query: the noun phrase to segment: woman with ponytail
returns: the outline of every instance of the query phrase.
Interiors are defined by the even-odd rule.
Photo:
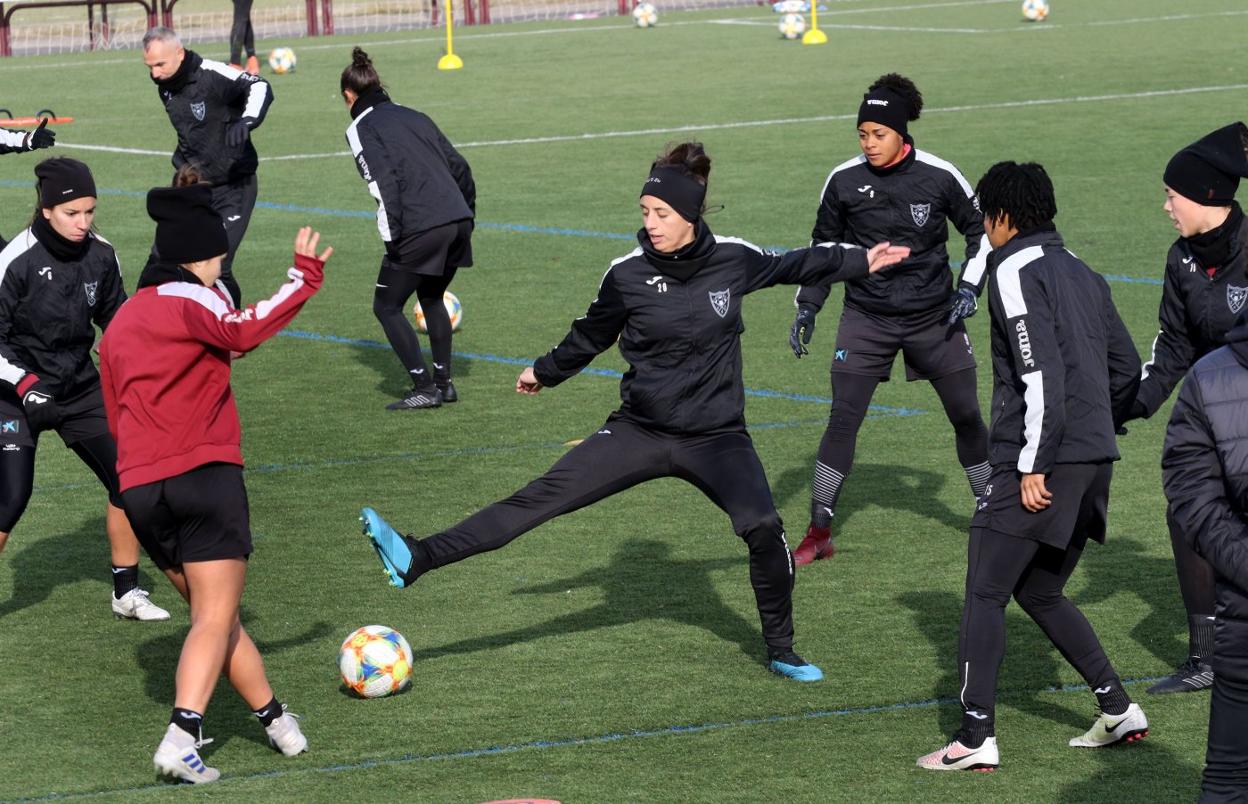
[[[882,243],[868,250],[828,242],[776,256],[740,239],[714,235],[704,221],[705,198],[711,161],[700,143],[682,143],[667,150],[652,165],[639,195],[643,226],[637,233],[638,248],[611,263],[586,314],[575,320],[563,342],[518,375],[516,391],[529,396],[568,380],[616,343],[628,365],[620,386],[621,405],[600,428],[572,449],[545,474],[505,500],[489,506],[453,527],[422,540],[400,535],[369,507],[362,512],[363,524],[395,586],[404,587],[431,570],[504,545],[540,524],[652,479],[677,476],[698,488],[730,517],[734,531],[748,546],[751,577],[772,672],[800,681],[817,681],[823,673],[794,653],[792,611],[793,569],[783,530],[762,465],[745,426],[740,342],[742,297],[775,284],[812,284],[861,277],[902,260],[910,251]]]
[[[857,435],[877,385],[888,380],[898,351],[904,355],[907,379],[931,382],[955,431],[956,451],[975,497],[982,495],[988,476],[987,432],[978,405],[975,360],[963,319],[973,314],[986,277],[985,258],[989,249],[979,208],[971,185],[954,165],[916,147],[907,125],[920,117],[924,99],[912,81],[897,74],[886,74],[871,85],[859,108],[857,130],[862,154],[835,167],[824,184],[811,241],[845,240],[864,246],[884,240],[911,247],[911,255],[897,270],[844,283],[845,297],[831,365],[833,399],[828,426],[819,445],[813,479],[810,526],[794,555],[798,566],[835,554],[830,524],[842,486],[852,466]],[[816,318],[831,289],[826,284],[802,286],[796,297],[797,313],[788,340],[797,358],[807,353]],[[951,288],[947,221],[966,237],[966,260],[955,289]]]
[[[385,248],[374,296],[374,312],[410,380],[413,388],[401,399],[386,406],[391,410],[434,408],[459,399],[451,378],[452,327],[442,299],[458,268],[472,265],[471,236],[474,224],[476,188],[469,165],[427,115],[391,101],[367,53],[357,46],[352,52],[352,63],[341,72],[340,91],[353,119],[345,133],[357,167],[377,205],[377,224]],[[407,301],[415,293],[425,314],[433,359],[432,376],[426,368],[417,334],[404,311]]]

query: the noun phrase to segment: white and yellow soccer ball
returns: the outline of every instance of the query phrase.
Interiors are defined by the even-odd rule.
[[[297,59],[293,49],[286,47],[280,47],[271,51],[268,58],[268,63],[272,71],[276,74],[286,74],[292,72],[296,69]]]
[[[656,26],[658,18],[657,11],[654,5],[648,2],[641,2],[634,6],[632,14],[635,26],[639,28],[650,28]]]
[[[443,296],[443,302],[448,314],[453,332],[458,331],[461,326],[463,318],[463,307],[457,296],[449,291],[446,291]],[[413,313],[417,330],[423,333],[428,333],[426,318],[418,300],[413,307]]]
[[[787,40],[794,40],[798,39],[805,33],[807,26],[805,19],[801,14],[793,13],[788,13],[783,15],[779,23],[778,27],[781,37]]]
[[[1048,0],[1025,0],[1022,4],[1022,14],[1025,19],[1029,21],[1036,22],[1044,20],[1048,15],[1050,10]]]
[[[388,627],[380,625],[368,625],[355,630],[342,643],[339,656],[339,667],[343,683],[353,692],[363,698],[379,698],[398,692],[410,684],[413,659],[410,645],[400,633]]]

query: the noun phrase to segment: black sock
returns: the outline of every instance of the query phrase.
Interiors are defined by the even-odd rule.
[[[270,701],[258,710],[253,710],[253,714],[260,720],[261,725],[267,728],[270,725],[283,714],[283,707],[274,696]]]
[[[409,535],[404,538],[412,554],[412,561],[408,568],[403,574],[405,580],[411,582],[424,573],[434,568],[427,549],[419,539]]]
[[[1123,688],[1120,681],[1115,678],[1105,685],[1093,689],[1097,698],[1099,707],[1103,713],[1114,716],[1120,715],[1126,712],[1131,703],[1131,699]]]
[[[112,566],[112,577],[114,589],[114,598],[119,599],[129,592],[138,587],[138,564],[131,566]]]
[[[201,740],[203,714],[184,708],[174,707],[170,722],[197,740]]]
[[[981,747],[986,739],[995,735],[995,727],[993,715],[984,716],[980,713],[973,714],[965,712],[962,719],[962,726],[956,736],[957,740],[967,747],[972,749]]]
[[[426,370],[424,368],[409,372],[409,376],[413,384],[413,390],[429,392],[435,390],[436,386]]]
[[[1189,653],[1191,657],[1200,659],[1208,663],[1213,654],[1214,646],[1214,633],[1215,617],[1210,615],[1189,616]]]
[[[444,388],[450,381],[449,367],[435,362],[433,363],[434,371],[434,378],[435,384],[440,388]]]

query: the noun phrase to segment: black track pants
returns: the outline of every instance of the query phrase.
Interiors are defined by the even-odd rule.
[[[241,54],[245,50],[248,56],[255,55],[254,32],[250,18],[250,14],[253,0],[233,0],[233,23],[230,38],[230,63],[238,65],[243,65]]]
[[[1248,622],[1222,619],[1216,625],[1213,662],[1214,674],[1205,769],[1202,778],[1201,804],[1248,804],[1248,733],[1243,726],[1248,720]]]
[[[791,559],[765,473],[747,432],[686,436],[666,435],[622,421],[611,421],[562,457],[549,471],[508,498],[491,505],[444,532],[421,541],[434,567],[443,566],[482,552],[497,549],[548,520],[576,510],[651,479],[676,476],[692,484],[729,515],[735,533],[746,542],[749,552],[750,574],[767,647],[778,650],[790,649],[793,643],[792,592],[794,577]]]
[[[214,186],[212,190],[212,205],[214,210],[220,214],[225,226],[228,243],[228,251],[221,267],[221,281],[226,287],[236,307],[242,308],[241,290],[232,269],[235,256],[246,232],[258,197],[258,186],[257,177],[253,174],[231,182]]]

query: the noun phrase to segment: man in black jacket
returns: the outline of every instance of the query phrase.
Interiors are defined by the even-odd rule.
[[[1162,460],[1163,484],[1172,515],[1194,551],[1211,564],[1216,574],[1217,616],[1212,660],[1214,675],[1206,761],[1200,802],[1243,802],[1248,794],[1248,735],[1242,725],[1248,717],[1248,315],[1241,314],[1234,328],[1225,336],[1228,345],[1211,352],[1194,365],[1181,389],[1168,426]]]
[[[174,30],[160,27],[149,30],[143,39],[144,59],[179,140],[171,161],[176,169],[193,162],[203,180],[213,185],[213,206],[224,221],[230,248],[222,265],[221,280],[227,287],[236,307],[241,307],[241,292],[232,271],[234,257],[248,226],[257,197],[257,153],[250,140],[250,132],[261,125],[274,96],[267,81],[185,49]]]
[[[1063,591],[1088,539],[1104,542],[1112,464],[1117,458],[1113,412],[1131,403],[1138,382],[1139,356],[1115,308],[1106,281],[1066,249],[1052,222],[1057,210],[1051,182],[1041,165],[1006,162],[993,166],[976,187],[993,251],[989,257],[992,352],[994,383],[989,449],[992,472],[971,523],[965,600],[959,643],[962,726],[947,746],[917,760],[921,767],[936,770],[993,770],[999,763],[994,726],[996,676],[1005,649],[1005,607],[1012,595],[1086,681],[1096,696],[1101,713],[1088,732],[1069,741],[1073,747],[1099,747],[1146,736],[1148,723],[1138,705],[1131,702],[1089,622]]]

